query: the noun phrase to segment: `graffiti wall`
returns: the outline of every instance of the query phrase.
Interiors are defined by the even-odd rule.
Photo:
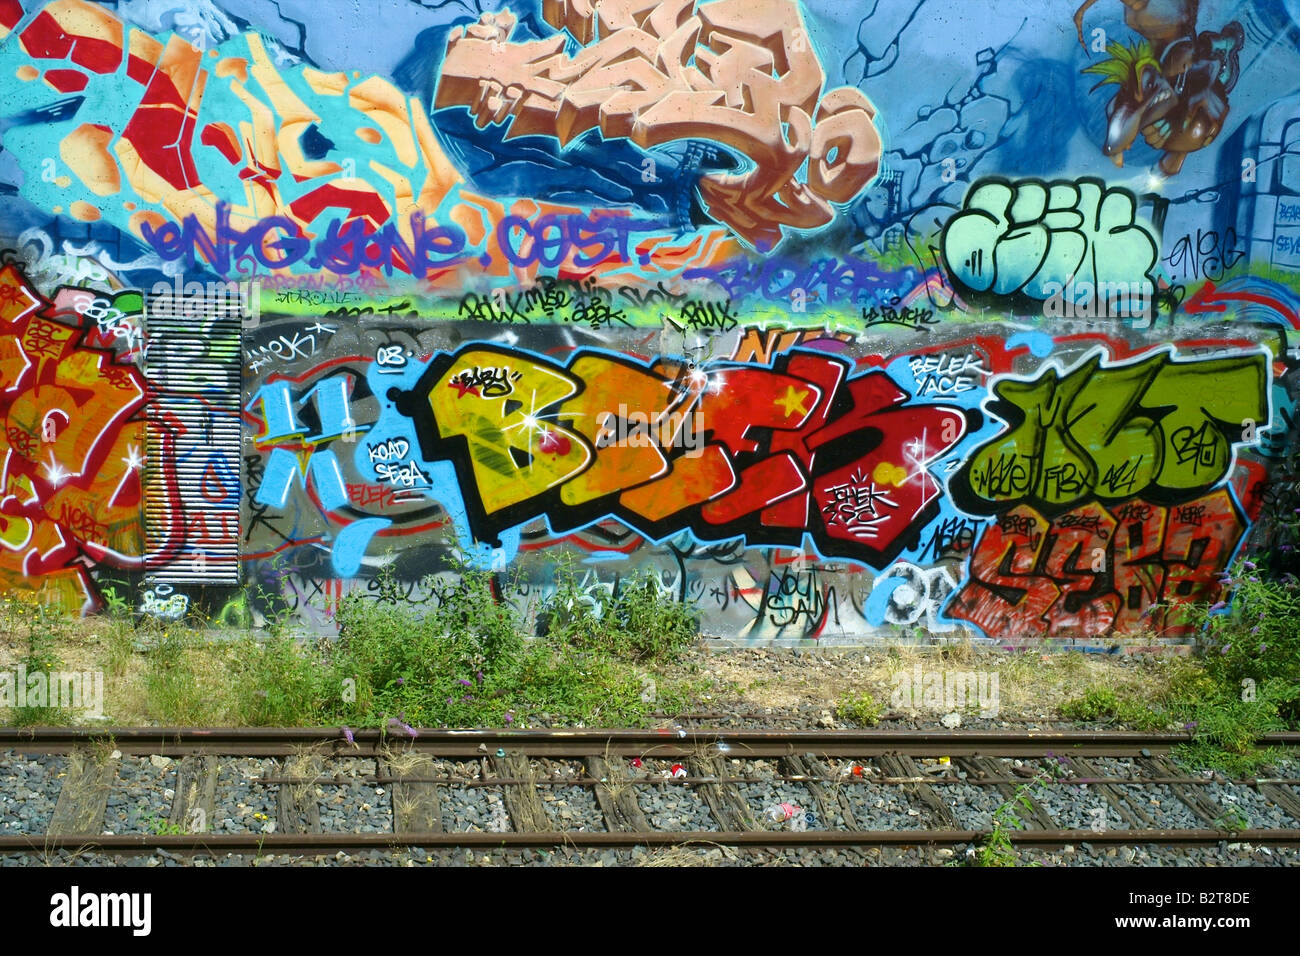
[[[357,7],[258,0],[0,0],[0,445],[0,587],[87,614],[110,606],[173,620],[198,611],[231,626],[256,626],[283,614],[326,632],[343,595],[427,605],[461,561],[495,574],[498,595],[537,618],[567,561],[596,600],[649,572],[667,599],[697,604],[716,642],[866,644],[945,635],[994,642],[1110,646],[1187,641],[1185,604],[1216,600],[1235,556],[1280,548],[1269,518],[1289,500],[1275,478],[1292,448],[1300,321],[1300,1],[1286,0],[379,0]]]

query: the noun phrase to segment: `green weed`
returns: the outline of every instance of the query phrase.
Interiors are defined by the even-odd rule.
[[[0,633],[21,649],[20,661],[28,678],[23,705],[10,708],[14,726],[58,725],[72,723],[72,715],[66,708],[51,706],[50,694],[53,688],[51,673],[62,666],[62,661],[54,652],[55,646],[71,632],[71,621],[61,609],[19,597],[0,599]],[[30,683],[30,676],[44,671],[45,680],[36,684]],[[15,696],[20,689],[15,684]]]
[[[187,832],[184,827],[178,824],[173,824],[166,820],[161,818],[150,818],[143,821],[144,825],[151,832],[157,835],[183,835]]]
[[[1241,809],[1234,805],[1229,805],[1224,811],[1214,822],[1215,826],[1227,831],[1237,833],[1250,828],[1250,822]]]
[[[1021,812],[1033,809],[1033,796],[1043,796],[1047,785],[1059,775],[1060,764],[1052,763],[1016,789],[1011,797],[996,808],[993,814],[991,831],[979,845],[969,865],[979,867],[1014,867],[1020,865],[1018,853],[1010,835],[1013,830],[1024,830],[1027,825],[1021,817]]]
[[[841,699],[836,708],[837,715],[842,719],[851,721],[860,726],[873,726],[878,723],[881,715],[881,709],[879,704],[869,692],[864,692],[856,696],[848,695]]]
[[[184,632],[164,628],[160,630],[159,642],[147,652],[144,680],[150,716],[165,725],[205,726],[221,723],[225,715],[221,694],[223,673],[214,668],[215,661],[208,655],[192,652],[192,641]]]
[[[671,594],[665,594],[657,575],[649,570],[621,579],[609,593],[599,584],[589,586],[578,578],[570,556],[565,555],[555,567],[556,591],[543,610],[546,623],[546,635],[553,643],[562,642],[581,649],[602,652],[633,661],[660,662],[673,659],[696,640],[699,631],[698,612],[693,606],[676,601]]]
[[[1168,720],[1145,703],[1123,697],[1111,687],[1093,687],[1079,697],[1067,701],[1059,707],[1062,715],[1068,719],[1089,722],[1118,723],[1149,731],[1163,729]]]
[[[279,634],[260,644],[248,640],[232,644],[230,665],[236,677],[232,711],[241,722],[261,725],[334,724],[383,727],[401,733],[411,726],[525,726],[539,722],[619,725],[640,724],[654,711],[686,706],[692,687],[681,680],[657,679],[656,693],[647,695],[643,664],[671,660],[698,632],[693,609],[662,598],[657,581],[645,576],[627,579],[602,601],[579,602],[582,590],[567,564],[554,599],[543,608],[548,629],[541,638],[526,638],[523,616],[501,596],[501,583],[494,574],[452,561],[453,574],[425,580],[432,601],[418,606],[358,592],[344,597],[336,610],[339,638],[299,643]],[[386,596],[382,571],[377,594]]]

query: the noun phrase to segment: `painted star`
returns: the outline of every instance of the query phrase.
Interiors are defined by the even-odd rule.
[[[142,463],[139,451],[134,445],[128,445],[127,456],[120,459],[126,465],[129,472],[134,471],[139,469]]]
[[[50,463],[41,465],[46,471],[48,480],[56,487],[69,478],[70,474],[55,459],[53,451],[50,451]]]
[[[788,386],[784,396],[773,401],[774,404],[782,407],[787,417],[796,413],[806,416],[807,412],[803,402],[810,396],[807,390],[796,393],[793,386]]]

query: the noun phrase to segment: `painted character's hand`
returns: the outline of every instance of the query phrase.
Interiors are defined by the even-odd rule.
[[[1142,131],[1144,138],[1150,146],[1161,149],[1172,133],[1172,126],[1167,119],[1162,118],[1144,127]]]

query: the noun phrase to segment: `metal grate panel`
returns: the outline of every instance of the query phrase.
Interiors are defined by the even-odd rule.
[[[245,312],[238,295],[224,291],[225,283],[210,283],[203,294],[149,294],[145,301],[146,356],[144,368],[155,394],[146,426],[145,523],[150,542],[149,575],[157,583],[197,585],[239,585],[240,579],[241,325]]]

